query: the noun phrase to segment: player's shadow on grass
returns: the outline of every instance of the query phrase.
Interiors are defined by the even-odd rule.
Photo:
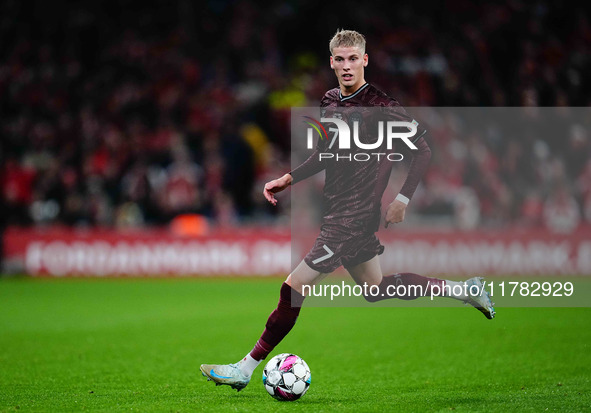
[[[337,407],[341,404],[347,406],[345,405],[353,404],[360,401],[360,399],[355,397],[348,397],[343,395],[325,394],[306,394],[299,400],[295,403],[301,403],[309,406],[313,405],[332,406]]]
[[[364,400],[358,398],[341,395],[328,394],[307,394],[297,401],[291,402],[284,402],[273,399],[272,397],[265,392],[257,392],[259,391],[248,394],[244,393],[238,394],[230,394],[225,400],[230,401],[233,403],[241,403],[246,404],[266,400],[270,403],[277,403],[280,405],[284,405],[293,404],[291,405],[302,404],[308,406],[319,405],[323,406],[332,405],[345,405],[358,402],[362,402]]]

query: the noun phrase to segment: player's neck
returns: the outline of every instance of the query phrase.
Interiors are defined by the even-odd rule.
[[[340,87],[341,95],[344,97],[350,96],[354,94],[362,87],[367,83],[363,78],[359,83],[348,88],[341,84]]]

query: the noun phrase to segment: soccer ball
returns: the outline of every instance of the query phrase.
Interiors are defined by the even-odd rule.
[[[277,400],[284,401],[293,401],[298,399],[306,393],[311,383],[311,372],[306,362],[298,356],[290,353],[284,353],[275,356],[267,363],[263,371],[263,383],[268,393]]]

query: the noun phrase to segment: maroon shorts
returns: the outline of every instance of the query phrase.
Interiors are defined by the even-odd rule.
[[[307,265],[314,270],[323,273],[331,273],[341,266],[349,268],[362,263],[368,261],[374,257],[383,253],[384,247],[380,243],[375,233],[363,234],[359,236],[351,237],[344,236],[337,231],[322,229],[313,247],[304,259]]]

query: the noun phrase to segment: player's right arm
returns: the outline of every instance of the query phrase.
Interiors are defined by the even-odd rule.
[[[325,169],[326,165],[319,161],[319,151],[317,148],[308,159],[289,173],[286,174],[280,178],[273,180],[265,184],[263,193],[268,202],[275,206],[277,204],[277,200],[274,196],[274,194],[282,191],[289,186],[305,179]]]
[[[268,202],[275,206],[277,205],[277,200],[274,195],[274,194],[282,191],[288,187],[293,181],[292,175],[289,172],[280,178],[270,181],[265,184],[263,193]]]
[[[264,189],[263,193],[268,202],[275,206],[277,204],[277,200],[274,196],[274,194],[282,191],[289,186],[305,179],[325,169],[326,165],[319,161],[319,152],[317,148],[307,160],[290,172],[279,178],[266,183]]]
[[[277,200],[274,196],[274,194],[282,191],[290,185],[294,184],[318,173],[326,168],[326,162],[321,163],[319,153],[323,150],[321,141],[319,139],[315,151],[304,162],[289,173],[278,179],[266,183],[264,189],[263,193],[268,202],[275,206],[277,204]],[[325,107],[329,105],[332,100],[337,99],[338,87],[327,92],[321,101],[321,107]]]

